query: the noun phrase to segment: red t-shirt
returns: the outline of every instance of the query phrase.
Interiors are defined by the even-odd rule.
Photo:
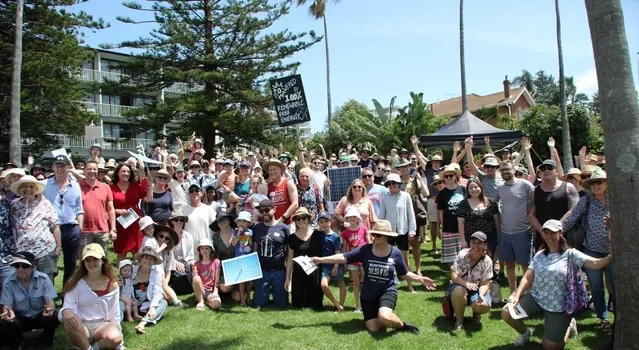
[[[357,230],[352,230],[347,228],[342,231],[342,237],[344,241],[347,248],[346,252],[354,250],[359,247],[363,246],[367,244],[366,238],[367,228],[361,225]],[[353,265],[361,265],[361,263],[353,263]]]
[[[84,218],[82,230],[85,233],[105,233],[109,231],[109,228],[107,219],[107,202],[113,202],[113,194],[109,185],[96,181],[93,187],[89,186],[85,179],[82,179],[79,184],[82,192],[82,203],[84,211]]]
[[[291,202],[287,186],[289,179],[283,177],[279,185],[275,186],[272,182],[268,184],[268,195],[275,206],[275,219],[279,220],[282,216],[287,211],[291,204]],[[291,218],[287,218],[284,222],[286,224],[291,224]]]
[[[216,274],[219,269],[221,264],[219,259],[215,259],[204,265],[200,260],[194,262],[197,269],[198,274],[202,280],[203,286],[205,291],[213,292],[216,281]]]

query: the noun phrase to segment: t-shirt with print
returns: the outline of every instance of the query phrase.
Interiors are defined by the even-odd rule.
[[[345,251],[351,251],[366,244],[367,244],[366,239],[366,235],[367,231],[366,227],[361,226],[356,230],[352,230],[347,228],[342,231],[342,237],[345,243]],[[362,264],[356,263],[352,265],[360,265]]]
[[[404,276],[409,272],[405,264],[400,250],[396,247],[392,247],[391,251],[387,256],[381,257],[376,256],[373,252],[373,244],[368,244],[349,252],[344,255],[348,264],[362,263],[364,272],[364,281],[362,285],[360,299],[364,301],[375,301],[385,293],[390,292],[398,293],[394,279],[395,274],[400,277]]]
[[[389,190],[385,187],[380,185],[374,184],[371,188],[367,190],[367,195],[369,199],[373,204],[373,207],[376,215],[379,216],[380,207],[382,199],[382,196],[386,194]]]
[[[502,179],[500,174],[498,173],[492,178],[487,176],[481,169],[478,173],[478,177],[482,184],[484,191],[484,195],[489,198],[494,198],[495,196],[497,187],[503,184],[504,180]]]
[[[238,242],[235,246],[235,256],[237,257],[248,254],[252,252],[252,248],[249,243],[253,235],[252,229],[247,229],[240,234],[239,229],[235,228],[233,232],[233,236],[238,238]]]
[[[195,262],[195,266],[197,267],[197,271],[202,281],[203,287],[205,291],[213,292],[216,281],[216,273],[220,267],[220,259],[215,259],[205,264],[199,260]]]
[[[573,268],[575,273],[580,269],[589,257],[575,249],[571,248],[560,255],[559,253],[550,253],[546,256],[543,250],[535,254],[529,267],[530,270],[534,271],[534,276],[531,293],[536,302],[542,309],[552,312],[563,312],[565,303],[566,278],[568,271],[568,256],[572,254]]]
[[[253,228],[253,235],[254,241],[257,246],[257,251],[262,269],[272,271],[285,269],[286,255],[286,244],[290,234],[289,226],[279,222],[272,226],[268,226],[262,222],[257,224]]]
[[[324,197],[324,189],[327,178],[323,171],[319,170],[312,170],[312,173],[310,179],[310,183],[316,185],[321,196],[322,197]]]
[[[528,181],[519,179],[512,185],[504,184],[498,187],[496,193],[496,200],[501,200],[500,231],[506,234],[520,234],[526,232],[530,232],[531,228],[528,218],[528,205],[529,197],[534,189],[533,185]]]
[[[451,268],[451,269],[457,273],[459,277],[468,282],[478,284],[478,285],[483,281],[492,279],[493,275],[493,263],[491,258],[487,255],[471,269],[470,249],[466,248],[461,250],[458,254]]]
[[[322,248],[322,257],[334,255],[336,251],[341,251],[341,242],[340,237],[334,232],[332,231],[326,234],[325,234],[323,243]],[[323,264],[323,267],[328,268],[332,268],[335,264]]]
[[[452,190],[445,187],[438,195],[437,207],[438,211],[443,209],[443,232],[452,233],[458,233],[458,224],[456,212],[460,203],[465,199],[466,193],[466,188],[462,186],[458,186]]]

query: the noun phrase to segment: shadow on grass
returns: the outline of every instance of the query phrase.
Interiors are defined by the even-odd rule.
[[[388,330],[385,332],[371,333],[366,330],[365,323],[360,319],[351,319],[351,320],[340,322],[325,322],[300,325],[292,325],[279,322],[273,324],[271,327],[282,330],[291,330],[297,328],[312,328],[326,326],[330,326],[333,332],[343,335],[350,335],[364,332],[368,332],[370,336],[376,339],[383,339],[392,336],[399,332],[392,330]]]
[[[442,333],[448,333],[453,336],[457,336],[461,332],[457,332],[455,328],[455,317],[438,316],[432,323],[437,330]],[[476,324],[472,323],[472,318],[466,317],[464,319],[464,329],[463,333],[467,336],[471,336],[475,333],[480,332],[483,328],[482,324]]]
[[[236,348],[242,345],[243,339],[241,338],[230,338],[222,339],[214,341],[204,341],[197,338],[194,337],[190,338],[181,338],[174,341],[158,349],[166,350],[181,349],[179,350],[188,349],[227,349]]]

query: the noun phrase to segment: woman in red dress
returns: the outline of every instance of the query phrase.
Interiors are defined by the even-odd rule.
[[[142,218],[142,213],[139,206],[139,201],[142,200],[147,203],[153,201],[153,182],[148,180],[148,185],[146,190],[138,183],[134,181],[131,169],[128,165],[120,163],[114,170],[113,183],[110,187],[113,193],[113,203],[115,208],[116,216],[126,215],[130,207],[134,211]],[[137,220],[127,228],[123,228],[119,222],[117,224],[117,237],[114,242],[114,251],[117,255],[117,263],[126,258],[126,254],[130,252],[134,255],[141,249],[142,237]]]

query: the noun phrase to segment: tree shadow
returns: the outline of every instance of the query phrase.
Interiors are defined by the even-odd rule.
[[[368,332],[370,336],[376,339],[381,339],[393,336],[398,332],[393,330],[389,330],[376,333],[372,333],[367,331],[365,324],[362,319],[351,319],[351,320],[340,322],[326,322],[307,324],[298,324],[292,325],[279,322],[273,324],[272,327],[277,329],[286,330],[291,330],[297,328],[313,328],[325,326],[330,326],[333,332],[343,335],[350,335],[364,332]]]
[[[437,316],[432,324],[439,332],[443,333],[447,333],[453,336],[458,336],[460,332],[456,332],[455,325],[456,317]],[[474,333],[480,332],[483,328],[482,324],[476,324],[472,323],[472,318],[468,317],[464,317],[464,329],[463,333],[467,336],[472,337]]]
[[[522,347],[518,347],[517,349],[528,350],[532,350],[543,349],[542,344],[534,341],[530,341],[530,342],[523,346]],[[513,344],[506,344],[508,345],[493,346],[488,348],[488,350],[511,350],[515,347],[514,346]]]
[[[175,340],[168,344],[159,348],[159,349],[164,350],[171,350],[194,349],[225,349],[236,348],[242,345],[243,339],[241,338],[229,338],[212,341],[205,341],[200,338],[192,337],[187,338],[182,338]]]

